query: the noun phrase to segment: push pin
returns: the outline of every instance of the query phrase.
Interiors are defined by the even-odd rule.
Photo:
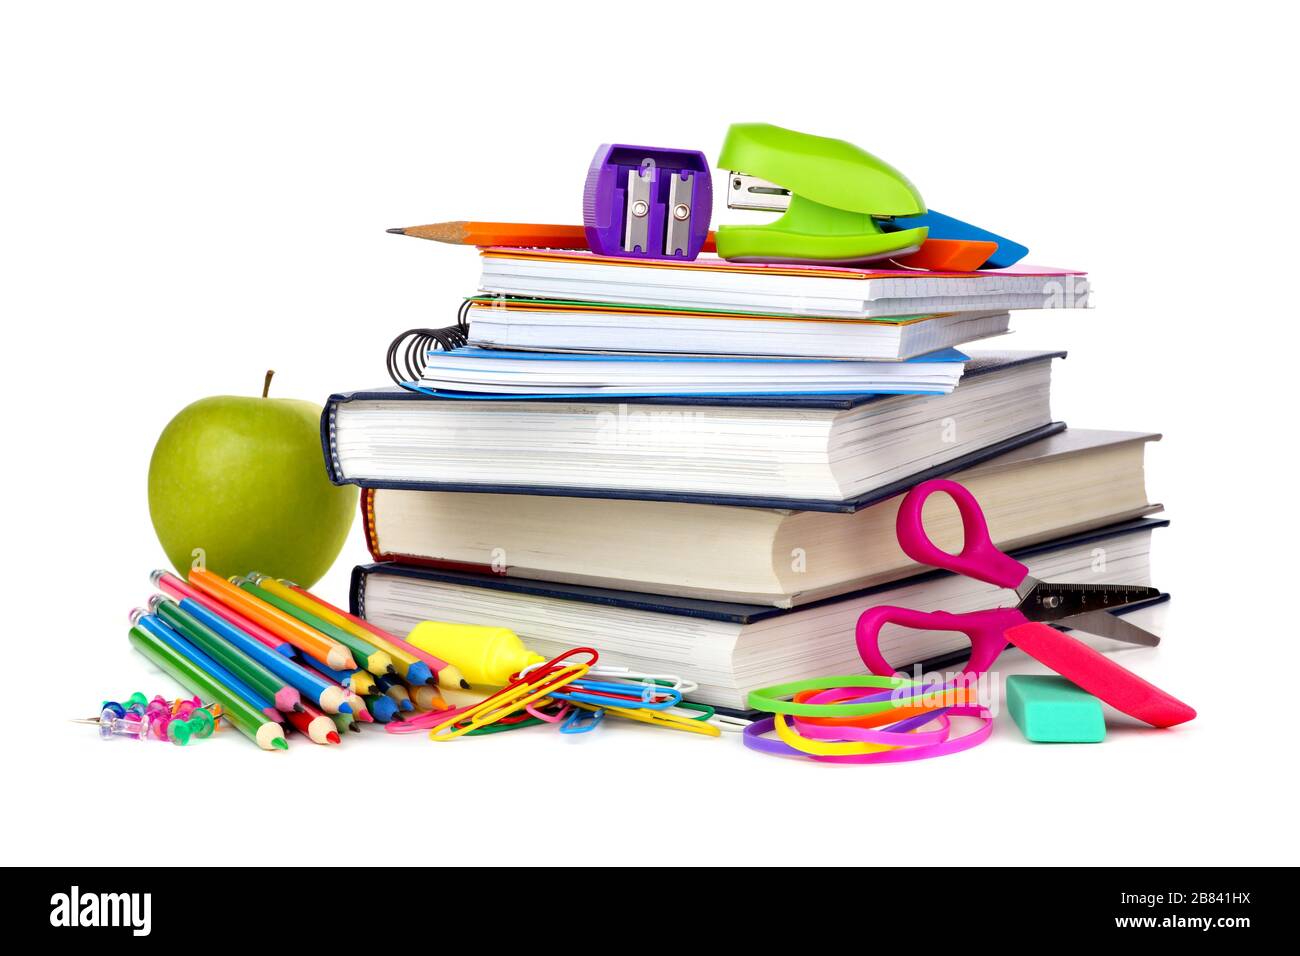
[[[124,736],[134,739],[145,740],[150,728],[150,720],[146,715],[138,720],[128,719],[118,715],[111,707],[105,707],[98,718],[75,719],[70,722],[98,725],[101,738],[107,739],[113,736]]]

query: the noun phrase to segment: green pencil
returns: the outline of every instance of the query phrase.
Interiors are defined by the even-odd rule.
[[[279,749],[284,751],[288,747],[281,726],[258,711],[245,700],[150,633],[136,626],[131,626],[128,637],[135,649],[191,692],[222,705],[222,717],[265,750]]]

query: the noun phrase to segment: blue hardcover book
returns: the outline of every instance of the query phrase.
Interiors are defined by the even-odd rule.
[[[1052,419],[1049,400],[1051,363],[1065,352],[972,352],[959,385],[950,394],[930,396],[864,394],[649,397],[447,398],[396,387],[332,395],[322,414],[322,440],[330,480],[365,487],[674,501],[782,509],[854,512],[929,478],[951,473],[1065,429]]]

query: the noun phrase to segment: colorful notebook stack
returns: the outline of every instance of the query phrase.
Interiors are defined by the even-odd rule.
[[[375,562],[353,572],[352,611],[399,635],[426,619],[507,626],[541,654],[595,646],[603,661],[698,681],[700,702],[741,710],[748,690],[779,681],[863,670],[851,636],[858,613],[878,603],[956,612],[997,604],[996,588],[942,572],[922,572],[898,549],[893,528],[900,493],[931,476],[954,476],[977,495],[996,541],[1043,578],[1147,583],[1152,512],[1143,477],[1144,450],[1153,434],[1068,430],[1050,414],[1051,366],[1064,352],[968,351],[966,343],[1008,332],[1010,311],[1086,306],[1087,280],[1081,273],[1024,266],[964,273],[824,266],[737,264],[705,256],[690,262],[608,258],[587,253],[491,247],[483,251],[480,290],[464,305],[464,347],[426,352],[402,387],[334,395],[321,427],[331,478],[361,485],[365,528]],[[947,632],[907,632],[890,662],[935,661],[961,651],[964,637]],[[957,510],[939,495],[927,505],[926,526],[942,547],[961,547]]]

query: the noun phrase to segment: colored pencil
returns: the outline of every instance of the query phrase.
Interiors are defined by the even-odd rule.
[[[324,674],[328,678],[343,686],[352,693],[359,695],[378,693],[375,676],[368,671],[360,668],[352,671],[336,671],[328,667],[318,660],[313,659],[309,662],[313,668]]]
[[[397,703],[401,711],[406,712],[412,710],[414,706],[407,688],[399,679],[392,675],[385,675],[375,679],[379,691]]]
[[[415,709],[422,711],[441,711],[449,709],[449,705],[435,687],[418,685],[410,687],[410,697]]]
[[[251,706],[273,721],[282,722],[283,717],[271,700],[267,699],[197,647],[165,621],[144,609],[137,609],[131,615],[132,623],[148,631],[178,654],[184,657],[235,693]]]
[[[189,571],[189,583],[210,596],[233,608],[301,650],[327,663],[335,669],[354,669],[357,665],[351,653],[347,648],[215,574],[205,569],[196,568]]]
[[[188,598],[183,598],[178,606],[230,643],[264,666],[326,712],[333,713],[348,707],[345,691],[319,674],[284,656],[210,609]]]
[[[369,695],[363,698],[369,711],[373,716],[376,722],[385,724],[397,718],[399,710],[398,703],[385,695]]]
[[[282,728],[264,715],[237,694],[162,641],[151,632],[134,625],[129,632],[129,640],[138,651],[192,693],[222,705],[222,718],[266,750],[287,749]]]
[[[589,248],[584,227],[576,225],[459,221],[450,221],[417,226],[390,228],[386,232],[452,244],[465,245],[565,249],[585,249]],[[707,253],[716,251],[713,232],[709,232],[704,249]]]
[[[287,585],[292,589],[305,596],[333,614],[345,619],[351,624],[392,645],[427,664],[441,686],[469,689],[469,685],[458,668],[453,665],[378,627],[372,623],[340,609],[321,598],[295,585]]]
[[[363,723],[373,722],[374,718],[369,714],[362,696],[352,692],[347,688],[331,685],[337,687],[343,693],[345,702],[356,719]],[[306,654],[300,666],[328,682],[330,678],[326,672],[321,670],[316,661]]]
[[[256,582],[271,593],[294,605],[317,620],[327,623],[333,628],[374,645],[389,655],[398,675],[408,683],[417,684],[436,682],[437,678],[429,664],[369,630],[355,623],[307,591],[266,576],[260,576]],[[324,632],[337,639],[341,639],[332,630]]]
[[[352,653],[355,663],[374,674],[380,674],[396,670],[391,657],[372,643],[348,633],[311,614],[251,580],[246,578],[240,580],[239,587],[304,625],[345,647]]]
[[[235,610],[192,586],[178,577],[164,570],[151,571],[151,580],[158,589],[181,604],[186,599],[194,601],[240,630],[291,659],[295,656],[296,648],[289,642],[267,630]]]
[[[360,727],[358,723],[351,714],[336,714],[329,715],[335,726],[336,730],[341,733],[346,731],[351,732],[360,732]]]
[[[173,601],[159,594],[150,600],[150,608],[154,613],[206,654],[250,687],[262,697],[270,699],[278,711],[287,712],[301,709],[301,695],[299,691],[235,645],[225,640],[216,632],[188,613]]]
[[[307,703],[302,711],[293,712],[287,715],[287,722],[317,744],[339,744],[341,740],[333,721],[321,711]]]

